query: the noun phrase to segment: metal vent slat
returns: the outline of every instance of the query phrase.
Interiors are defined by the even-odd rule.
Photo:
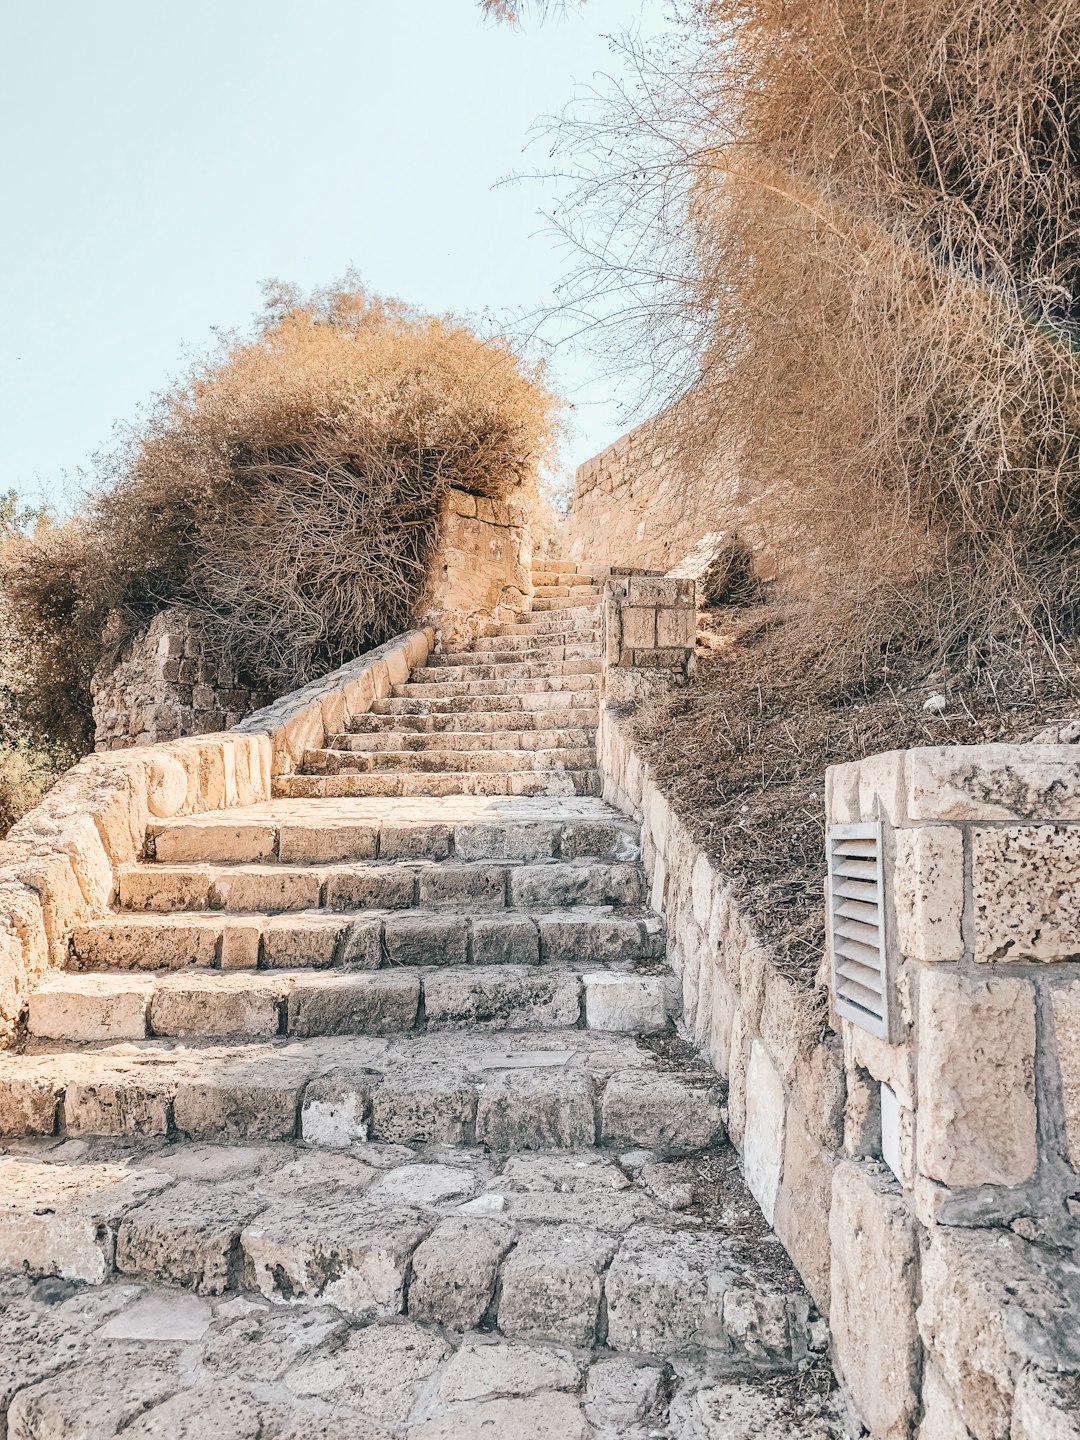
[[[828,856],[830,911],[829,919],[836,1004],[839,1013],[859,1026],[883,1038],[888,1038],[889,1024],[884,925],[883,882],[880,827],[875,823],[831,826],[828,838]]]

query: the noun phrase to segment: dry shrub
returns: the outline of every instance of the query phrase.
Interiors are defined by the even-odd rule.
[[[773,507],[761,511],[787,550],[803,590],[817,596],[822,649],[878,671],[892,647],[919,646],[927,669],[963,665],[990,672],[1020,644],[1067,655],[1075,637],[1080,494],[1080,32],[1070,0],[1033,7],[1006,0],[911,0],[903,5],[831,0],[701,0],[679,8],[673,37],[657,55],[630,48],[640,83],[577,113],[562,130],[562,146],[578,156],[581,183],[568,224],[582,248],[582,267],[569,284],[575,302],[604,322],[604,350],[663,390],[696,387],[697,402],[674,413],[694,418],[676,437],[688,457],[733,445],[739,469]]]
[[[146,425],[107,466],[83,516],[5,549],[4,597],[29,654],[39,713],[58,703],[68,709],[58,730],[86,744],[89,709],[88,680],[96,665],[167,604],[193,606],[225,658],[251,683],[281,694],[405,628],[413,617],[437,535],[440,500],[451,486],[493,498],[535,502],[538,471],[553,443],[554,403],[540,368],[528,366],[505,339],[482,339],[461,323],[422,315],[349,285],[303,300],[288,290],[275,291],[253,340],[230,342],[184,386],[162,397]]]

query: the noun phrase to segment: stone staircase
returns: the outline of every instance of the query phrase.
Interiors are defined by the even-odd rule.
[[[665,962],[664,923],[646,904],[636,827],[600,800],[594,748],[599,692],[599,589],[592,575],[555,562],[538,571],[531,619],[492,626],[468,652],[436,655],[358,723],[278,781],[273,802],[154,824],[143,859],[121,870],[114,913],[75,931],[68,970],[50,974],[32,994],[26,1047],[0,1058],[0,1271],[0,1416],[11,1440],[154,1436],[454,1440],[476,1437],[670,1437],[674,1440],[834,1435],[823,1329],[787,1259],[739,1182],[719,1080],[675,1035],[679,988]]]

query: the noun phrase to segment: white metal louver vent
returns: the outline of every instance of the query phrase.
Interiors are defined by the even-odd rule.
[[[831,826],[828,833],[829,915],[835,1002],[840,1015],[880,1038],[889,1039],[889,1001],[886,968],[885,924],[881,826],[875,822]]]

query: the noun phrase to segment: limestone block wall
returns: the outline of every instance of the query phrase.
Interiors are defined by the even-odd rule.
[[[800,987],[779,969],[738,904],[733,886],[693,841],[608,707],[597,739],[606,799],[640,819],[654,907],[667,911],[670,960],[682,979],[684,1033],[728,1080],[728,1126],[750,1188],[831,1324],[833,1359],[856,1415],[875,1440],[1080,1440],[1080,1174],[1078,1166],[1080,924],[1073,912],[1080,874],[1080,753],[1071,746],[963,747],[882,755],[831,770],[826,791],[829,823],[882,820],[888,975],[894,998],[894,1032],[884,1041],[837,1016],[827,988],[828,958],[814,988]]]
[[[115,900],[119,867],[143,856],[148,826],[155,820],[262,802],[271,798],[273,777],[298,766],[306,750],[322,747],[329,732],[338,731],[425,661],[435,640],[433,630],[411,631],[252,716],[227,732],[90,755],[68,771],[41,803],[19,821],[0,845],[0,1046],[19,1041],[30,988],[48,969],[65,965],[73,930],[108,913]]]
[[[262,692],[241,684],[235,671],[214,661],[207,652],[204,633],[197,616],[185,608],[174,606],[156,615],[148,627],[128,643],[117,665],[103,667],[91,680],[96,751],[151,744],[229,728],[269,698]]]
[[[739,472],[731,456],[721,447],[693,462],[682,457],[674,442],[682,420],[693,403],[693,397],[639,425],[577,469],[567,526],[566,553],[570,559],[601,565],[665,571],[682,559],[708,531],[737,531],[756,551],[756,568],[763,579],[773,575],[776,561],[768,541],[768,526],[764,516],[765,495],[757,492]]]
[[[513,620],[529,607],[533,591],[531,579],[532,543],[528,509],[524,503],[491,499],[452,489],[443,500],[439,521],[439,547],[430,568],[420,615],[422,623],[433,625],[443,649],[459,648],[475,638],[486,619]]]

